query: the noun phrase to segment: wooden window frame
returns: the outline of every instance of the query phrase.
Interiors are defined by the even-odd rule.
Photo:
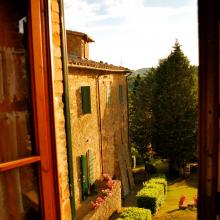
[[[31,77],[32,99],[35,143],[36,149],[36,155],[12,161],[6,162],[0,164],[0,173],[27,165],[34,164],[38,165],[40,197],[40,205],[43,219],[50,220],[56,220],[61,218],[60,213],[58,183],[55,144],[55,133],[53,111],[52,69],[51,64],[50,50],[49,13],[50,10],[48,0],[29,0],[30,29],[29,30],[29,57]]]
[[[204,0],[198,0],[199,35],[199,114],[200,112],[199,120],[199,183],[198,192],[199,196],[198,205],[198,220],[211,220],[220,219],[218,213],[219,205],[217,201],[217,197],[220,191],[220,171],[218,166],[220,162],[219,135],[219,74],[220,74],[219,67],[219,63],[220,35],[219,31],[220,19],[220,4],[219,0],[212,0],[208,1]]]
[[[34,106],[36,110],[35,119],[35,124],[37,124],[36,135],[36,141],[41,159],[41,165],[40,169],[41,177],[41,195],[43,207],[43,214],[45,219],[51,220],[60,219],[60,206],[58,186],[57,165],[56,161],[55,136],[53,94],[52,66],[51,62],[50,45],[49,11],[50,9],[48,0],[31,0],[32,34],[32,45],[33,51],[32,64],[34,76],[32,83],[32,88],[34,88],[34,99],[35,101]]]

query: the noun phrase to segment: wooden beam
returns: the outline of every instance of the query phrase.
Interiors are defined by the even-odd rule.
[[[21,159],[8,162],[2,163],[0,165],[0,173],[3,172],[13,169],[23,166],[27,165],[37,162],[41,161],[40,160],[40,156],[31,156],[33,157],[29,157]]]

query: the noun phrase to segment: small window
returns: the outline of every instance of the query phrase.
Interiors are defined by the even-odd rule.
[[[120,83],[119,88],[119,102],[122,103],[123,103],[123,87]]]
[[[84,114],[91,113],[91,103],[90,90],[90,86],[82,86],[81,89],[81,93],[82,109],[82,113]]]
[[[106,85],[106,106],[109,107],[112,105],[111,90],[111,85],[109,81]]]

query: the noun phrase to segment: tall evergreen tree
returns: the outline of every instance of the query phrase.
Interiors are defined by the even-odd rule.
[[[190,160],[195,154],[197,139],[197,83],[196,68],[190,65],[189,61],[182,51],[180,44],[176,42],[172,51],[168,57],[160,61],[158,67],[155,69],[153,94],[152,105],[153,118],[152,127],[152,143],[157,153],[162,156],[170,159],[171,167],[180,168],[182,165],[184,160]]]
[[[140,155],[144,158],[145,154],[146,156],[146,151],[147,147],[151,142],[151,127],[152,109],[151,107],[152,91],[153,75],[151,70],[145,75],[141,77],[138,75],[134,83],[133,91],[130,95],[129,102],[129,129],[131,141],[133,145],[138,151]]]

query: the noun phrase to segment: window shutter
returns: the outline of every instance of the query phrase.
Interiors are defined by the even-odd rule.
[[[123,87],[120,83],[119,88],[119,102],[122,103],[123,103]]]
[[[93,188],[94,182],[95,182],[94,177],[94,154],[92,149],[89,149],[87,153],[87,157],[88,169],[88,179],[89,187]]]
[[[85,155],[81,155],[80,159],[81,163],[81,170],[82,174],[81,172],[82,182],[82,195],[84,201],[88,195],[88,183],[87,168],[87,162],[86,157]]]
[[[111,86],[110,82],[107,82],[106,87],[106,106],[109,107],[112,105],[111,92]]]
[[[82,86],[81,89],[81,93],[82,109],[82,113],[86,114],[87,113],[91,113],[91,103],[90,90],[90,86]]]

